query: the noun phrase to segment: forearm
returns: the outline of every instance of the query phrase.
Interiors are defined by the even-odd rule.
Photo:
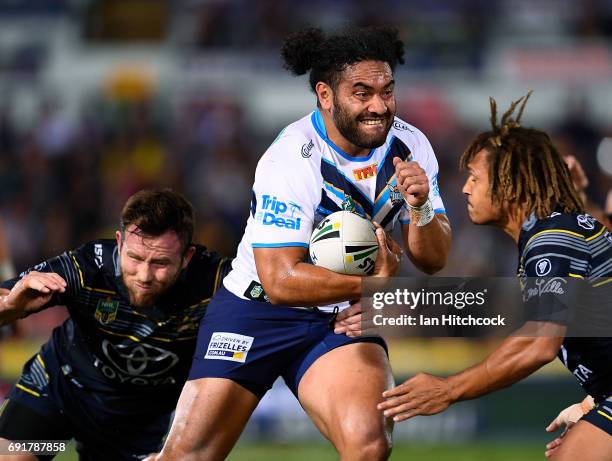
[[[403,233],[405,248],[408,256],[414,265],[425,273],[432,274],[440,270],[445,266],[450,248],[451,242],[451,229],[447,218],[443,215],[436,214],[430,223],[424,226],[418,227],[412,219],[411,223],[403,228]]]
[[[23,316],[23,310],[13,307],[7,306],[6,301],[6,295],[0,295],[0,327],[11,323]]]
[[[360,298],[363,277],[359,276],[339,274],[320,267],[305,263],[297,263],[285,273],[278,275],[270,286],[264,288],[272,303],[299,306],[320,306]]]
[[[549,345],[542,347],[542,342],[550,342],[551,338],[517,337],[506,338],[499,347],[482,362],[462,372],[448,378],[452,402],[471,399],[487,394],[515,383],[528,376],[547,363],[553,360],[554,356]]]

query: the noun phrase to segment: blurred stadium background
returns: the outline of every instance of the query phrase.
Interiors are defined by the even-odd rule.
[[[461,150],[476,132],[487,128],[489,94],[502,105],[534,88],[524,122],[551,131],[561,152],[574,154],[582,163],[591,183],[586,191],[593,201],[604,205],[612,180],[612,0],[529,0],[355,1],[221,0],[0,0],[0,214],[12,260],[18,271],[92,238],[113,235],[121,205],[130,194],[146,186],[170,186],[188,195],[198,211],[197,240],[229,256],[233,256],[248,213],[252,179],[257,159],[284,126],[310,111],[315,101],[304,79],[292,78],[282,70],[278,52],[283,37],[305,24],[333,28],[349,22],[365,25],[388,24],[398,27],[407,46],[407,64],[396,71],[398,115],[426,132],[440,162],[440,187],[453,228],[453,253],[443,275],[514,275],[516,261],[514,244],[497,231],[469,225],[460,188],[464,179],[456,167]],[[433,460],[543,459],[544,427],[561,408],[583,396],[571,376],[555,363],[513,388],[478,401],[462,403],[443,414],[398,425],[395,432],[397,447],[392,459]],[[280,384],[263,401],[231,460],[268,460],[335,459],[333,455],[286,389]],[[492,344],[479,341],[432,339],[393,341],[390,357],[398,380],[420,371],[448,374],[481,359]],[[27,359],[66,313],[54,308],[19,323],[16,335],[0,342],[0,399]],[[407,263],[402,273],[414,273]],[[75,459],[74,453],[58,459]]]

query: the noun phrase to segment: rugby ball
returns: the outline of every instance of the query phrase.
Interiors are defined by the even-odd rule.
[[[339,211],[329,215],[320,222],[312,232],[309,249],[311,261],[316,265],[323,267],[335,272],[354,275],[367,275],[373,270],[378,251],[378,243],[375,233],[375,229],[371,222],[350,211]]]

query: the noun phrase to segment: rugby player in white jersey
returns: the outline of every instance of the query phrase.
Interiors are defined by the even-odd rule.
[[[314,226],[332,212],[349,208],[378,224],[379,256],[372,264],[374,277],[394,276],[398,269],[400,249],[384,232],[401,225],[406,254],[417,268],[432,274],[445,266],[452,236],[437,185],[437,161],[428,140],[419,130],[395,116],[394,67],[403,61],[403,46],[395,30],[384,28],[352,29],[327,37],[319,29],[309,29],[290,36],[283,45],[282,53],[287,69],[298,76],[309,72],[310,85],[317,98],[317,110],[285,128],[262,157],[256,169],[249,220],[231,273],[225,278],[221,293],[212,300],[200,329],[197,349],[189,381],[184,388],[170,433],[158,460],[221,460],[227,456],[259,401],[278,376],[282,376],[322,434],[333,443],[341,460],[387,460],[391,449],[391,422],[375,409],[381,393],[394,384],[383,339],[376,337],[353,338],[332,332],[334,314],[360,298],[364,277],[338,274],[308,263],[308,241]]]

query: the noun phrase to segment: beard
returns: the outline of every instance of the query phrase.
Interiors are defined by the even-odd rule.
[[[158,302],[160,298],[167,294],[175,284],[179,277],[181,271],[178,271],[170,280],[160,284],[159,283],[155,284],[146,292],[139,291],[135,286],[135,282],[132,280],[126,280],[125,274],[122,274],[122,279],[123,283],[126,288],[129,298],[130,305],[133,307],[140,308],[152,307]]]
[[[395,114],[388,110],[384,115],[372,114],[367,115],[363,113],[358,116],[351,115],[348,110],[340,104],[334,95],[334,110],[332,114],[332,118],[337,129],[344,138],[352,144],[361,148],[367,148],[371,149],[380,147],[385,143],[387,136],[392,124]],[[385,128],[380,134],[371,134],[364,131],[361,121],[366,120],[381,120]]]

